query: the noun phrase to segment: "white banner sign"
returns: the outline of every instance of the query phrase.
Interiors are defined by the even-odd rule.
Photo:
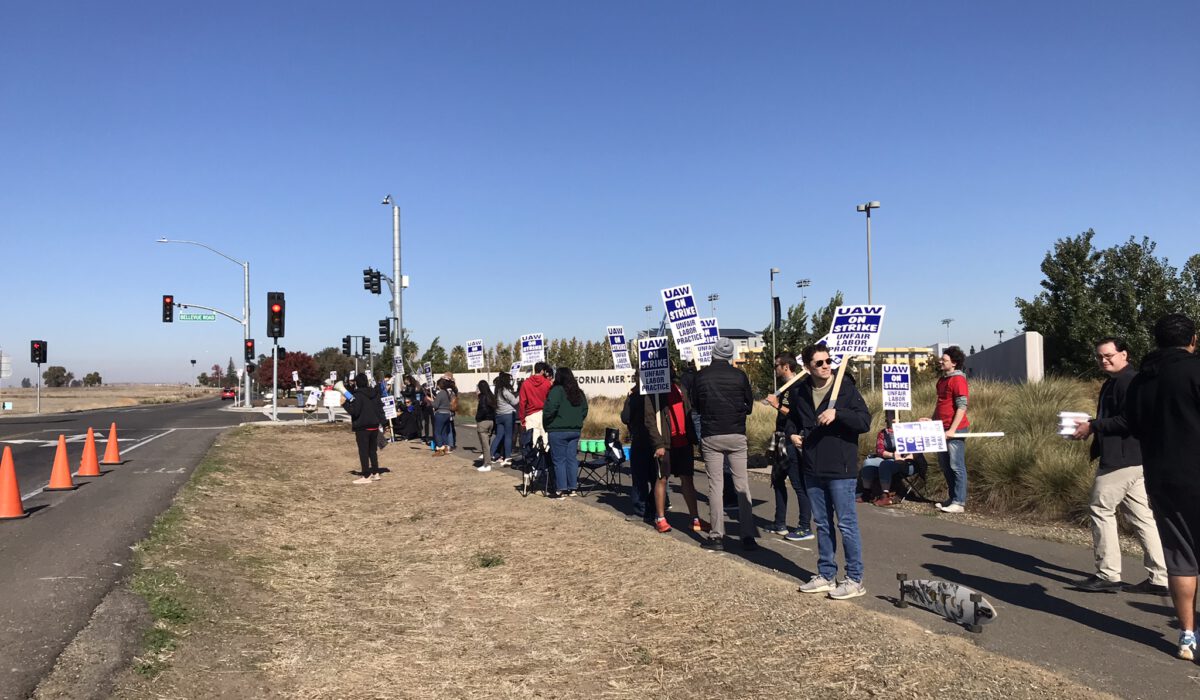
[[[719,328],[717,318],[714,317],[710,318],[699,318],[699,325],[702,336],[702,342],[696,346],[696,358],[701,367],[708,366],[711,362],[711,353],[719,336]]]
[[[521,366],[521,362],[513,362],[510,367],[510,374],[514,377],[520,373]]]
[[[403,374],[403,364],[402,359],[399,355],[395,355],[393,359],[393,375],[400,378]]]
[[[666,337],[641,338],[637,342],[639,361],[639,370],[640,392],[644,395],[669,393],[671,388],[670,383],[670,360],[668,352],[668,341]]]
[[[520,336],[521,350],[521,361],[522,365],[531,365],[536,363],[545,361],[545,346],[544,335],[541,333],[533,333]]]
[[[389,420],[397,418],[396,401],[395,396],[385,396],[381,399],[383,406],[385,418]]]
[[[849,305],[837,307],[828,337],[829,351],[845,357],[870,356],[875,354],[878,346],[885,310],[883,305]]]
[[[686,284],[661,290],[661,294],[668,319],[676,345],[681,348],[698,344],[702,342],[703,338],[698,322],[698,311],[690,284]]]
[[[911,411],[911,370],[909,364],[883,364],[882,370],[883,410],[904,411]]]
[[[945,436],[945,430],[941,421],[937,420],[928,421],[902,422],[894,423],[893,428],[897,453],[906,454],[916,454],[930,452],[946,452],[947,448]]]
[[[424,377],[424,383],[428,388],[432,389],[434,385],[432,367],[430,362],[427,362],[422,365],[422,373]]]
[[[484,352],[482,339],[468,340],[466,349],[467,359],[467,365],[468,369],[482,369],[484,365]]]
[[[300,380],[299,376],[298,371],[293,370],[291,373],[292,379],[295,386],[300,386]]]

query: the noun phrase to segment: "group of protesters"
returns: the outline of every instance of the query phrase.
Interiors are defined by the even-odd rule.
[[[1094,343],[1097,366],[1108,376],[1099,394],[1096,416],[1077,424],[1071,439],[1092,439],[1091,458],[1099,461],[1089,505],[1097,573],[1072,584],[1083,591],[1141,593],[1172,597],[1180,626],[1179,657],[1192,660],[1196,647],[1194,622],[1200,538],[1200,374],[1195,322],[1180,313],[1161,318],[1153,328],[1157,349],[1147,355],[1136,370],[1124,340],[1112,336]],[[835,389],[835,360],[824,345],[809,345],[797,357],[786,351],[775,356],[775,371],[786,387],[765,400],[776,409],[775,460],[771,481],[776,498],[771,532],[792,540],[817,539],[817,573],[798,590],[841,600],[865,595],[862,540],[856,510],[857,502],[889,507],[898,501],[896,481],[926,470],[924,456],[899,453],[892,429],[894,415],[887,415],[872,454],[859,469],[858,437],[871,429],[871,414],[851,374]],[[742,549],[758,549],[749,483],[746,422],[754,403],[748,376],[732,364],[734,346],[720,337],[712,348],[712,363],[698,372],[671,367],[669,392],[642,396],[636,375],[620,416],[628,429],[633,508],[660,532],[668,532],[668,480],[676,477],[695,532],[702,533],[701,547],[722,552],[726,545],[725,509],[735,506]],[[571,369],[538,362],[530,376],[514,387],[511,375],[502,371],[491,384],[479,381],[476,421],[483,453],[479,471],[513,463],[514,444],[547,455],[554,473],[549,498],[573,497],[578,487],[578,442],[589,407]],[[950,346],[940,357],[935,409],[927,420],[940,421],[949,448],[938,456],[949,494],[934,507],[946,514],[964,513],[967,502],[966,446],[969,393],[962,349]],[[408,376],[398,394],[407,413],[430,411],[435,456],[454,449],[453,413],[458,409],[453,377],[448,372],[428,395]],[[376,447],[383,414],[377,393],[360,373],[344,402],[357,435],[363,484],[379,479]],[[1143,550],[1147,579],[1137,584],[1123,584],[1116,512],[1123,505]],[[695,446],[707,467],[708,521],[700,516],[695,479]],[[787,527],[788,482],[797,499],[798,522]],[[843,553],[843,578],[838,579],[838,539]],[[381,393],[395,392],[388,377]],[[802,368],[807,376],[793,382]]]

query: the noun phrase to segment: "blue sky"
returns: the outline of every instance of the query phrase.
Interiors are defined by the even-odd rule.
[[[161,324],[160,294],[241,313],[241,268],[193,245],[155,245],[160,236],[201,241],[251,265],[252,335],[265,347],[265,292],[286,291],[288,349],[314,351],[352,334],[374,336],[387,301],[361,290],[362,267],[391,268],[391,214],[379,199],[391,192],[403,207],[405,321],[423,347],[435,335],[448,347],[481,336],[490,345],[525,333],[600,338],[607,323],[637,327],[663,287],[690,281],[701,298],[716,292],[721,326],[760,329],[769,321],[769,268],[781,267],[776,288],[785,305],[799,300],[795,279],[810,278],[809,302],[823,303],[838,288],[853,302],[866,298],[865,226],[856,203],[882,201],[873,216],[874,302],[888,304],[884,345],[930,344],[946,337],[939,320],[951,316],[955,342],[988,345],[1018,324],[1012,298],[1037,294],[1040,261],[1055,239],[1095,227],[1100,246],[1147,234],[1177,266],[1196,251],[1198,81],[1197,3],[1019,2],[1015,3],[611,2],[597,3],[499,2],[419,3],[8,3],[0,12],[0,243],[4,259],[0,346],[16,359],[9,385],[35,373],[27,361],[29,338],[48,340],[51,363],[114,381],[187,381],[199,367],[240,355],[241,328],[233,322]]]

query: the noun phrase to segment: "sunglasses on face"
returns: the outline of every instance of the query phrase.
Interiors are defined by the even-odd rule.
[[[820,368],[826,366],[832,367],[832,359],[825,359],[823,360],[816,360],[811,363],[814,368]]]

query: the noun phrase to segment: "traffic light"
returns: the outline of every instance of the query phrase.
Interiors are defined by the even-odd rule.
[[[245,339],[245,349],[244,358],[247,363],[253,362],[256,356],[255,351],[255,339]]]
[[[277,358],[279,362],[282,362],[286,357],[288,353],[287,353],[286,349],[282,347],[277,347]]]
[[[378,335],[380,343],[387,345],[390,341],[390,319],[381,319],[378,323],[378,327],[379,333]]]
[[[370,346],[370,342],[369,338],[363,337],[362,340],[362,356],[369,356],[371,351]]]
[[[32,340],[30,348],[31,362],[38,365],[46,363],[47,359],[47,343],[43,340]]]
[[[381,294],[381,281],[382,273],[374,270],[370,287],[370,291],[374,294]]]
[[[268,337],[275,338],[280,338],[285,336],[284,328],[285,306],[284,293],[280,292],[267,292],[268,315],[267,332]]]
[[[347,335],[348,336],[344,336],[342,343],[342,353],[347,356],[351,355],[351,336]]]
[[[253,375],[257,368],[254,363],[248,363],[246,366],[246,370],[249,374]]]
[[[174,308],[173,295],[165,294],[162,298],[162,302],[163,306],[162,311],[162,319],[164,323],[169,323],[173,322],[173,316]]]
[[[366,290],[371,290],[373,285],[374,277],[374,270],[370,268],[363,270],[363,288]]]

